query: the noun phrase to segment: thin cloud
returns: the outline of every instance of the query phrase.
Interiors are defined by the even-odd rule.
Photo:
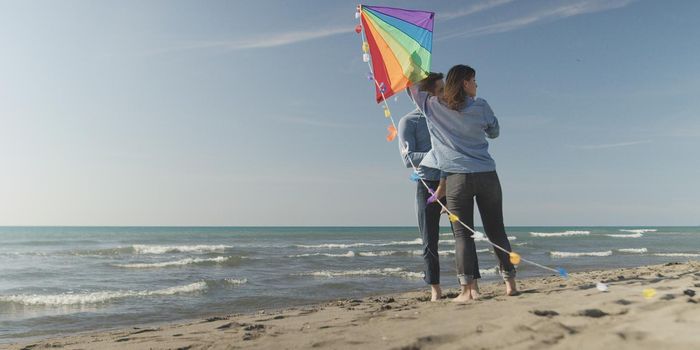
[[[504,5],[512,2],[516,0],[491,0],[475,4],[465,9],[454,11],[447,13],[438,13],[435,20],[442,21],[447,21],[467,16],[490,9],[496,7]]]
[[[142,52],[136,55],[142,55],[146,56],[162,54],[171,52],[186,51],[202,49],[246,50],[247,49],[260,49],[277,47],[289,45],[307,41],[325,38],[341,34],[351,33],[352,28],[347,26],[340,26],[312,30],[278,33],[242,39],[237,39],[214,41],[197,41],[163,48],[159,48]]]
[[[345,26],[330,27],[312,30],[307,30],[277,33],[242,39],[237,39],[213,41],[198,41],[162,48],[158,48],[142,52],[136,55],[157,55],[172,52],[205,49],[241,50],[252,49],[263,49],[284,46],[312,40],[321,39],[351,32],[351,27]],[[510,3],[516,0],[488,0],[481,3],[475,4],[467,8],[453,12],[441,14],[437,16],[438,20],[442,20],[446,21],[467,16],[496,7]]]
[[[313,126],[317,127],[332,128],[355,128],[359,127],[359,124],[341,123],[337,123],[320,120],[316,120],[304,118],[296,117],[284,117],[278,119],[279,121],[298,124]]]
[[[341,27],[327,28],[316,30],[300,31],[274,34],[245,40],[236,40],[219,42],[212,45],[233,50],[247,49],[266,48],[282,46],[288,45],[311,40],[324,38],[341,34],[351,33],[351,27],[345,26],[339,26]]]
[[[472,37],[511,31],[527,27],[538,23],[549,22],[580,15],[605,11],[624,7],[632,3],[637,0],[597,0],[593,1],[584,1],[541,10],[519,17],[502,22],[452,33],[440,37],[439,40],[443,40],[458,37]]]
[[[646,141],[638,141],[608,144],[590,145],[575,147],[582,150],[589,150],[604,149],[613,148],[624,147],[642,144],[647,144],[652,142],[648,140],[644,140]]]

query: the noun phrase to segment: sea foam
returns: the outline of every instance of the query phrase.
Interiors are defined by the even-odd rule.
[[[638,233],[657,232],[657,229],[620,229],[619,231],[623,232]]]
[[[157,268],[179,266],[202,263],[219,263],[224,262],[230,259],[230,257],[218,257],[214,258],[188,258],[180,260],[174,261],[170,261],[154,263],[143,263],[121,264],[114,264],[113,266],[125,268]]]
[[[334,278],[335,277],[352,277],[375,276],[383,276],[398,277],[406,279],[423,279],[423,273],[406,271],[402,268],[383,268],[381,269],[349,270],[341,271],[327,271],[327,270],[308,273],[302,273],[298,275],[304,275],[318,277]],[[496,275],[498,272],[496,268],[489,269],[479,269],[481,275]]]
[[[161,296],[198,292],[205,290],[207,287],[206,282],[201,281],[186,285],[173,287],[151,291],[135,291],[131,290],[119,291],[106,291],[83,293],[68,293],[48,295],[40,295],[36,294],[26,295],[18,295],[0,296],[0,301],[5,302],[11,302],[26,305],[45,305],[49,306],[70,305],[77,305],[103,303],[111,300],[132,297]]]
[[[441,250],[437,252],[439,256],[450,256],[456,254],[454,253],[456,252],[452,251]],[[410,252],[411,255],[416,256],[422,256],[423,252],[422,250],[414,250]]]
[[[401,251],[377,251],[375,252],[360,252],[356,253],[360,256],[366,257],[370,257],[387,256],[398,255],[402,255],[405,253]]]
[[[475,242],[486,242],[488,241],[486,237],[484,236],[478,235],[474,235],[473,237]],[[450,244],[454,244],[456,243],[456,239],[445,239],[438,241],[441,243]],[[513,241],[517,240],[517,236],[507,236],[507,237],[509,241]]]
[[[396,241],[385,243],[369,243],[365,242],[351,243],[341,244],[343,243],[329,243],[314,245],[294,245],[297,247],[310,249],[308,248],[351,248],[355,247],[376,246],[384,246],[407,245],[418,245],[422,244],[422,239],[418,238],[411,241]]]
[[[538,237],[559,237],[570,236],[585,235],[589,235],[591,231],[566,231],[562,232],[554,232],[550,233],[536,232],[530,232],[531,236]]]
[[[311,253],[295,255],[290,255],[289,257],[295,258],[302,257],[323,256],[330,257],[354,257],[357,255],[352,251],[348,251],[347,253],[343,254],[320,253]]]
[[[617,238],[639,238],[643,237],[643,234],[639,232],[631,234],[606,234],[606,236]]]
[[[408,255],[417,256],[422,256],[423,252],[422,250],[413,250],[411,251],[380,251],[362,252],[358,252],[357,255],[365,257],[395,256],[404,256]],[[455,254],[454,250],[439,250],[438,253],[439,256],[451,256]],[[477,251],[478,253],[483,252],[488,252],[490,249],[478,249]]]
[[[626,253],[636,253],[640,254],[649,252],[648,251],[647,248],[621,248],[623,249],[618,249],[619,252]]]
[[[136,254],[154,254],[177,253],[197,253],[218,252],[222,252],[226,249],[232,247],[225,245],[188,245],[174,246],[152,245],[132,245],[132,248]]]
[[[487,238],[483,233],[477,232],[478,233],[477,235],[473,235],[474,240],[478,242],[485,242],[489,240]],[[507,236],[508,240],[511,241],[517,240],[517,237],[515,236]]]
[[[319,271],[299,274],[302,275],[307,275],[317,277],[325,277],[329,278],[340,277],[367,276],[385,276],[398,277],[408,279],[419,279],[423,277],[423,273],[412,272],[406,271],[402,268],[382,268],[380,269],[350,270],[340,271]]]
[[[613,252],[610,250],[606,251],[594,252],[569,252],[551,251],[550,254],[553,257],[558,258],[577,257],[596,256],[598,257],[611,256]]]
[[[700,257],[700,253],[654,253],[656,254],[652,254],[656,256],[669,257]]]
[[[225,278],[224,281],[229,284],[236,285],[246,284],[247,283],[247,279],[245,278],[239,279],[229,278]]]

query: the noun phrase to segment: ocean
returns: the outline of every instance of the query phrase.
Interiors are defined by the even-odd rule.
[[[31,338],[52,336],[80,331],[126,327],[135,325],[193,319],[207,315],[238,313],[303,305],[342,298],[359,298],[369,295],[423,289],[420,237],[416,227],[0,227],[0,344]],[[700,259],[700,227],[508,227],[507,231],[514,249],[524,258],[554,268],[561,267],[571,272],[636,266]],[[442,228],[440,240],[442,287],[458,287],[454,269],[454,239],[449,228]],[[476,240],[483,281],[497,280],[496,260],[487,242]],[[523,263],[518,268],[518,277],[553,275],[550,271]]]

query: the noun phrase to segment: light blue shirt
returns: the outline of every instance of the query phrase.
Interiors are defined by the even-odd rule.
[[[459,111],[453,110],[442,104],[437,98],[417,89],[414,85],[410,90],[412,96],[418,105],[425,113],[432,144],[432,149],[422,160],[421,165],[437,169],[449,173],[473,173],[495,171],[496,167],[495,162],[489,154],[487,138],[496,138],[500,131],[498,121],[486,100],[480,98],[468,100],[466,107]]]
[[[424,180],[436,181],[440,180],[440,170],[419,165],[425,156],[431,149],[431,139],[426,120],[418,108],[400,119],[398,129],[399,146],[401,150],[408,142],[408,153],[402,155],[405,166],[409,168],[413,168],[411,162],[417,166],[417,174]]]

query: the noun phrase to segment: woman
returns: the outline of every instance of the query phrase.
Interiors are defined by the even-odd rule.
[[[477,203],[486,234],[490,241],[508,251],[512,250],[505,232],[502,210],[502,193],[494,162],[488,151],[488,142],[485,138],[496,138],[499,133],[499,124],[486,100],[476,98],[477,87],[475,70],[465,65],[456,65],[448,71],[443,95],[439,98],[420,91],[416,87],[411,87],[411,95],[426,115],[433,147],[430,153],[422,161],[420,165],[439,169],[447,174],[446,185],[447,208],[473,230],[474,198]],[[478,261],[472,232],[459,223],[453,224],[456,244],[456,269],[462,292],[452,301],[463,302],[478,298]],[[511,262],[507,253],[494,249],[498,259],[501,274],[505,282],[507,295],[513,295],[517,293],[515,281],[515,268]]]

